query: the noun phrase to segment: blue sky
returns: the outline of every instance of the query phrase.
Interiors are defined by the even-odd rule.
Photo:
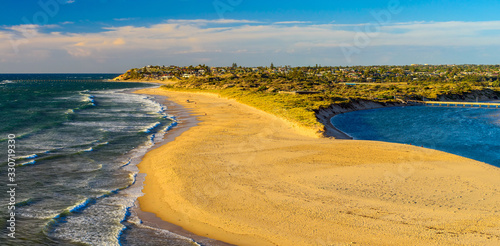
[[[139,67],[150,64],[167,65],[205,64],[215,66],[229,65],[233,62],[247,66],[269,65],[272,61],[275,65],[365,65],[426,63],[433,64],[497,64],[500,53],[500,1],[402,1],[393,0],[371,1],[331,1],[193,0],[164,1],[156,0],[135,1],[127,0],[32,0],[26,1],[3,1],[0,19],[0,73],[23,72],[122,72],[131,67]]]

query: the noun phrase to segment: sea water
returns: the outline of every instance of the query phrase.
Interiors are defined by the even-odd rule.
[[[149,148],[161,141],[162,135],[176,123],[167,113],[167,109],[154,98],[130,93],[129,89],[155,86],[146,84],[107,82],[103,81],[117,76],[112,74],[44,74],[22,75],[0,75],[0,182],[1,192],[0,211],[2,230],[0,245],[193,245],[192,241],[165,231],[145,226],[131,212],[135,199],[142,195],[140,187],[132,189],[138,171],[135,165]],[[15,211],[16,215],[15,239],[8,237],[7,223],[9,198],[7,192],[8,187],[7,160],[9,134],[15,135],[16,173]]]
[[[364,140],[374,140],[415,145],[439,150],[466,157],[500,167],[500,109],[449,107],[409,106],[411,107],[395,107],[351,112],[335,116],[331,120],[332,124],[355,139]]]

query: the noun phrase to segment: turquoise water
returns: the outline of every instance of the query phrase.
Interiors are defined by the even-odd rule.
[[[439,150],[470,158],[500,167],[500,109],[462,108],[433,107],[417,106],[412,107],[397,107],[357,111],[335,116],[331,120],[332,124],[355,139],[366,140],[374,140],[398,143],[411,144]]]
[[[135,166],[147,149],[161,141],[163,135],[175,122],[157,98],[129,93],[129,89],[149,87],[154,85],[127,83],[105,82],[100,80],[116,77],[111,74],[55,74],[15,75],[0,75],[0,168],[0,185],[3,189],[0,204],[0,214],[2,225],[1,245],[156,245],[160,241],[165,245],[192,245],[191,241],[160,230],[144,226],[130,211],[137,197],[141,195],[140,189],[131,187],[136,181],[137,170]],[[16,240],[7,236],[8,203],[7,184],[7,156],[8,134],[14,134],[16,143],[16,190],[15,203],[16,223]],[[66,80],[79,80],[74,82]]]

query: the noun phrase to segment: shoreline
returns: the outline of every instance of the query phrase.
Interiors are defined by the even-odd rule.
[[[138,200],[136,200],[132,211],[145,225],[160,229],[169,231],[170,232],[187,238],[192,240],[196,243],[209,246],[229,246],[233,245],[221,241],[197,235],[184,229],[181,227],[158,218],[155,214],[143,211]],[[165,96],[160,96],[162,98],[155,98],[158,102],[167,107],[169,114],[175,116],[178,124],[167,132],[165,134],[161,142],[147,151],[150,151],[159,148],[164,145],[175,140],[180,135],[192,127],[197,125],[199,122],[191,112],[175,102],[169,101]],[[145,89],[140,89],[138,90],[131,90],[130,93],[151,96],[159,96],[149,94],[137,93],[139,91]],[[143,183],[147,174],[139,173],[138,178],[142,180],[142,188],[145,187]]]
[[[331,118],[337,115],[354,111],[374,109],[380,108],[391,107],[406,106],[410,106],[413,104],[397,103],[383,103],[366,100],[355,100],[344,105],[340,104],[335,104],[330,106],[326,108],[321,108],[315,111],[316,117],[318,121],[324,125],[324,130],[323,135],[326,137],[332,137],[336,139],[348,139],[352,140],[353,138],[347,134],[343,132],[334,126],[331,122]]]
[[[145,192],[147,194],[139,199],[144,211],[153,212],[160,216],[159,217],[167,221],[179,221],[174,224],[186,227],[187,230],[206,235],[209,232],[209,236],[223,241],[249,246],[257,241],[249,241],[249,240],[258,240],[263,246],[268,244],[286,244],[287,240],[293,240],[298,245],[306,245],[312,242],[343,242],[348,243],[349,240],[357,240],[369,244],[374,242],[370,238],[359,239],[352,234],[353,237],[348,236],[351,234],[347,233],[347,235],[332,233],[323,229],[309,225],[312,222],[319,223],[328,228],[344,228],[345,230],[353,232],[353,229],[350,226],[346,228],[346,225],[338,224],[338,221],[341,220],[345,221],[346,218],[336,218],[340,220],[323,220],[306,212],[301,212],[291,217],[280,217],[279,214],[286,214],[303,206],[296,207],[298,204],[304,204],[304,199],[309,199],[299,196],[291,196],[296,199],[296,206],[289,205],[294,208],[293,210],[281,209],[278,215],[272,213],[266,215],[283,219],[280,221],[287,222],[288,225],[301,231],[292,221],[294,221],[299,224],[302,222],[296,220],[299,218],[308,218],[310,222],[307,225],[300,225],[305,228],[310,228],[316,230],[316,236],[313,236],[312,241],[310,233],[290,233],[287,237],[282,237],[284,235],[277,232],[281,231],[280,227],[275,224],[280,219],[268,221],[268,223],[257,223],[260,220],[267,216],[256,216],[270,210],[265,205],[262,209],[263,211],[248,208],[241,211],[248,211],[249,213],[255,213],[255,216],[238,214],[234,214],[230,208],[236,209],[239,207],[244,206],[236,201],[239,199],[235,199],[237,197],[241,197],[242,194],[236,194],[227,189],[229,184],[244,194],[248,195],[244,197],[257,204],[268,204],[265,200],[262,202],[262,194],[268,194],[263,197],[279,203],[277,204],[285,205],[288,203],[279,202],[281,199],[281,195],[267,185],[263,187],[257,186],[249,190],[243,187],[253,187],[252,182],[246,184],[241,179],[234,179],[239,177],[233,177],[242,171],[234,162],[240,162],[239,164],[252,164],[252,169],[258,168],[256,170],[263,169],[263,170],[278,168],[278,174],[285,171],[277,166],[256,166],[253,165],[260,163],[256,162],[258,160],[265,162],[265,159],[261,159],[261,155],[263,155],[271,150],[265,148],[257,151],[260,148],[257,146],[249,146],[256,149],[252,163],[245,163],[245,160],[241,160],[241,157],[236,154],[225,153],[226,151],[223,151],[225,154],[222,153],[213,153],[212,151],[194,151],[194,149],[190,149],[191,151],[187,151],[179,147],[184,146],[185,148],[187,143],[191,148],[196,148],[197,145],[196,141],[204,141],[208,143],[214,143],[216,145],[220,145],[228,147],[227,145],[232,143],[228,143],[228,139],[226,141],[220,142],[220,139],[213,139],[214,141],[207,142],[205,137],[212,137],[208,135],[204,135],[200,132],[200,128],[207,130],[210,129],[212,134],[219,133],[221,138],[225,138],[224,134],[239,134],[230,130],[231,128],[225,128],[226,131],[217,124],[226,122],[226,121],[217,120],[209,115],[210,120],[203,121],[202,119],[201,124],[181,134],[180,141],[171,142],[149,152],[139,166],[141,173],[144,172],[151,174],[151,170],[156,170],[153,175],[158,177],[161,176],[161,181],[156,178],[149,175],[146,177]],[[489,190],[492,191],[492,182],[496,186],[498,183],[496,180],[491,180],[489,176],[499,172],[484,166],[477,162],[442,152],[439,151],[427,150],[411,146],[402,146],[397,144],[383,143],[384,142],[358,141],[355,140],[347,142],[320,138],[312,139],[301,134],[297,135],[297,129],[285,125],[288,123],[284,122],[282,120],[276,119],[262,112],[254,112],[258,110],[252,109],[245,105],[233,105],[237,103],[234,100],[220,99],[204,95],[197,95],[193,93],[159,91],[157,89],[154,93],[177,95],[178,98],[173,101],[183,104],[183,101],[179,99],[179,95],[185,95],[180,97],[195,97],[196,100],[207,100],[207,102],[213,101],[218,105],[224,102],[227,105],[222,108],[222,110],[225,110],[225,107],[236,107],[239,110],[241,108],[245,110],[245,115],[251,114],[251,115],[258,114],[252,117],[262,117],[275,122],[271,126],[274,131],[266,131],[266,127],[262,129],[262,127],[254,130],[259,130],[255,133],[262,132],[263,129],[264,135],[267,135],[272,138],[260,136],[263,145],[271,142],[274,149],[285,141],[293,141],[297,143],[290,146],[291,142],[287,146],[292,149],[299,147],[296,144],[302,145],[306,142],[324,148],[326,144],[334,147],[325,147],[331,149],[324,153],[330,153],[333,149],[336,149],[337,154],[335,154],[336,158],[352,163],[346,166],[345,164],[338,166],[339,163],[325,170],[316,173],[316,179],[319,176],[324,175],[325,172],[335,176],[338,178],[338,174],[331,173],[332,169],[346,169],[341,179],[344,180],[343,184],[351,182],[347,180],[343,176],[362,175],[369,175],[370,173],[377,173],[387,180],[387,176],[382,173],[393,171],[396,166],[396,171],[398,165],[402,165],[410,160],[410,165],[419,168],[415,171],[417,173],[407,177],[403,176],[406,179],[412,177],[417,178],[417,175],[420,182],[416,182],[424,186],[427,184],[421,180],[428,176],[436,176],[436,169],[440,170],[439,175],[442,175],[443,178],[455,174],[460,176],[466,175],[471,170],[481,175],[483,180],[486,180],[486,185],[483,183],[477,187],[483,186],[483,190]],[[193,155],[193,153],[199,153],[193,156],[185,156],[184,158],[191,161],[198,160],[199,161],[204,160],[212,165],[218,165],[214,169],[221,168],[218,162],[210,161],[202,157],[205,155],[213,155],[222,160],[233,162],[229,168],[227,166],[220,170],[225,170],[225,173],[235,167],[237,172],[230,172],[224,174],[216,173],[212,170],[207,175],[201,175],[198,172],[187,172],[189,176],[179,176],[181,174],[177,172],[185,173],[181,170],[186,168],[195,168],[191,170],[196,170],[201,167],[198,165],[190,164],[193,167],[181,166],[168,160],[159,159],[154,157],[157,157],[170,153],[174,154],[175,157],[175,150],[180,153],[191,153],[190,155]],[[408,210],[417,210],[417,212],[399,211],[401,210],[387,204],[387,201],[378,201],[374,198],[364,197],[363,194],[351,194],[350,197],[366,200],[368,199],[369,203],[378,204],[383,210],[399,210],[396,214],[406,214],[404,217],[414,217],[415,213],[423,212],[422,215],[427,213],[436,214],[436,209],[440,210],[441,213],[437,213],[437,218],[432,219],[436,223],[452,219],[451,215],[456,216],[457,211],[447,209],[445,210],[440,209],[442,206],[432,206],[432,204],[426,205],[434,208],[431,211],[416,205],[408,207],[409,205],[405,203],[396,202],[396,204],[399,204],[397,207],[408,208]],[[375,221],[378,223],[387,223],[392,224],[392,226],[387,227],[387,232],[380,231],[380,229],[370,232],[370,235],[377,232],[382,234],[381,236],[387,240],[391,239],[404,243],[414,242],[416,235],[414,234],[413,237],[410,235],[397,235],[392,239],[386,235],[385,237],[382,236],[389,231],[389,234],[398,233],[399,230],[405,231],[404,229],[396,229],[392,227],[397,224],[396,221],[392,219],[389,220]],[[348,202],[352,208],[347,210],[352,211],[343,215],[357,215],[366,214],[368,211],[362,208],[362,203],[356,203]],[[383,194],[386,194],[387,186],[378,187],[379,189],[375,189],[369,185],[363,185],[361,187],[355,183],[345,187],[356,188],[356,187],[372,190],[372,193],[382,193],[382,197],[384,197]],[[463,214],[458,218],[480,216],[477,212],[479,207],[474,205],[466,205],[466,203],[461,203],[460,206],[466,207],[466,210],[473,210],[476,212],[470,214]],[[408,154],[404,154],[407,152],[421,153],[421,161],[416,162],[415,158],[405,157],[406,162],[401,163],[401,158],[396,158],[399,155],[403,157]],[[412,226],[417,228],[413,228],[409,231],[414,231],[416,229],[425,234],[424,239],[420,238],[419,242],[431,242],[428,231],[427,232],[411,221]],[[283,181],[285,186],[289,188],[283,190],[297,190],[298,193],[301,189],[296,187],[296,185],[288,186],[293,183],[290,178],[278,178]],[[199,110],[205,106],[205,103],[187,105],[192,110],[200,116],[203,116],[202,111]],[[322,155],[317,155],[316,158],[320,160],[313,160],[311,164],[316,163],[321,166],[327,165],[327,163],[331,163],[331,161],[322,160]],[[410,190],[409,192],[412,196],[395,196],[404,200],[405,197],[414,197],[416,191],[406,186],[409,184],[404,182],[401,184]],[[363,158],[362,156],[371,152],[374,154],[376,152],[384,153],[385,156],[380,159],[376,154],[373,155],[373,158]],[[261,228],[269,228],[269,225],[275,225],[272,230],[275,230],[276,233],[270,235],[263,232]],[[308,180],[305,184],[319,182],[309,175],[302,177],[305,181]],[[168,194],[172,198],[172,201],[167,201],[151,194],[163,194],[162,197]],[[160,163],[169,163],[179,167],[172,169],[168,167],[161,167],[156,165]],[[312,186],[305,190],[314,191],[307,193],[314,196],[321,193],[320,190],[314,189]],[[312,211],[322,211],[324,209],[316,210],[324,206],[329,207],[325,203],[321,203],[314,206],[316,209],[312,209]],[[355,170],[361,168],[362,171],[364,168],[371,168],[373,169],[367,173],[352,172]],[[336,199],[345,199],[343,194],[339,194],[339,189],[333,190],[330,193],[340,195]],[[165,190],[162,186],[164,185],[177,189],[176,187],[180,188],[176,191]],[[445,237],[445,236],[434,235],[442,239],[444,236],[444,242],[452,243],[454,241]],[[374,161],[373,159],[379,159],[380,164],[365,166]],[[246,174],[256,178],[262,176],[262,173],[256,176],[254,171]],[[224,201],[224,203],[217,203],[216,201],[213,201],[214,196]],[[240,151],[246,149],[245,146],[232,148],[237,151]],[[300,158],[302,162],[310,163],[311,160],[309,158]],[[499,216],[498,211],[490,212],[489,216]],[[302,168],[289,163],[291,169],[301,169]],[[422,197],[428,197],[426,194],[411,199],[422,200]],[[450,198],[454,194],[450,191],[445,192],[447,198],[449,196]],[[332,205],[330,206],[336,207],[336,210],[341,211],[346,209],[346,206],[340,208]],[[224,213],[221,213],[214,208],[219,208],[224,210],[230,209]],[[478,178],[472,178],[473,183],[478,184],[482,182],[477,180]],[[241,228],[242,225],[247,224],[244,229],[234,231],[234,228]],[[341,148],[344,152],[352,152],[343,155],[342,152],[338,152]],[[300,173],[289,173],[294,176],[301,176]],[[272,180],[264,179],[267,180],[264,184],[273,183]],[[226,185],[222,184],[216,180],[227,180],[222,182],[227,183]],[[173,213],[173,217],[164,211],[167,210]],[[282,139],[280,142],[274,142],[277,136],[279,139]],[[459,167],[459,170],[452,170],[451,173],[449,169]],[[348,220],[350,223],[357,224],[356,219],[354,221]],[[193,175],[199,178],[193,179],[188,177]],[[480,219],[492,222],[491,219],[484,218]],[[223,206],[223,204],[233,204],[229,207]],[[193,138],[192,135],[197,133],[199,136]],[[317,169],[317,167],[312,168],[312,166],[306,172],[310,172],[310,169]],[[398,176],[396,172],[394,179],[398,180]],[[192,196],[181,195],[186,192]],[[459,233],[461,239],[464,237],[463,233]],[[279,133],[282,131],[286,132],[287,134],[284,135]],[[436,161],[442,164],[436,167]],[[278,185],[278,183],[270,186],[278,185],[278,187],[283,186],[283,184]],[[366,234],[367,232],[358,231],[358,233]],[[276,153],[270,156],[279,157]],[[171,176],[173,173],[178,173],[176,176]],[[438,187],[448,187],[450,184]],[[299,153],[307,150],[298,150]],[[434,172],[429,172],[428,169],[434,170]],[[334,179],[333,182],[339,182],[337,179]],[[436,183],[438,185],[443,182],[440,181]],[[222,194],[227,195],[228,198],[225,198]],[[281,162],[275,163],[282,166]],[[359,149],[361,147],[363,150],[361,153]],[[362,180],[368,180],[369,176]],[[493,193],[499,193],[495,189]],[[248,221],[242,224],[241,218],[243,221]],[[151,186],[153,181],[156,185]],[[165,148],[171,150],[166,152]],[[462,169],[470,170],[465,172]],[[474,204],[474,201],[470,201],[471,204]],[[272,174],[273,172],[263,172]],[[256,222],[259,226],[254,226]],[[241,233],[246,233],[246,235],[241,235]],[[248,137],[248,136],[239,136],[238,137]],[[227,217],[231,218],[228,222]],[[442,169],[444,165],[445,172]],[[214,228],[215,223],[218,225]],[[386,159],[386,161],[382,161],[382,159]],[[171,180],[172,182],[168,182],[167,180]],[[285,194],[289,194],[289,192],[285,192]],[[312,208],[304,205],[304,207]],[[270,209],[276,213],[277,211]],[[254,219],[248,220],[250,217]],[[342,181],[339,186],[342,186]],[[423,220],[420,223],[425,223]],[[324,234],[317,231],[322,231]],[[227,101],[234,103],[227,103]],[[369,216],[365,218],[372,218]],[[407,227],[408,225],[400,227]],[[167,99],[170,101],[172,98]],[[166,174],[165,171],[169,170]],[[159,150],[163,148],[163,151]],[[218,151],[224,150],[224,148]],[[316,152],[317,148],[314,148]],[[158,163],[154,165],[152,163]],[[262,180],[262,177],[258,179]],[[357,151],[352,151],[358,149]],[[244,159],[249,159],[246,157]],[[390,163],[396,161],[395,163]],[[145,164],[147,168],[144,167]],[[276,179],[277,177],[271,179]],[[335,215],[330,215],[336,217]]]

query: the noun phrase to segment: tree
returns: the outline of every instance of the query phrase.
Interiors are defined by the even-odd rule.
[[[140,79],[142,76],[138,73],[136,69],[134,69],[130,71],[130,78],[133,79]]]
[[[270,68],[273,69],[275,68],[273,63],[271,63]]]

